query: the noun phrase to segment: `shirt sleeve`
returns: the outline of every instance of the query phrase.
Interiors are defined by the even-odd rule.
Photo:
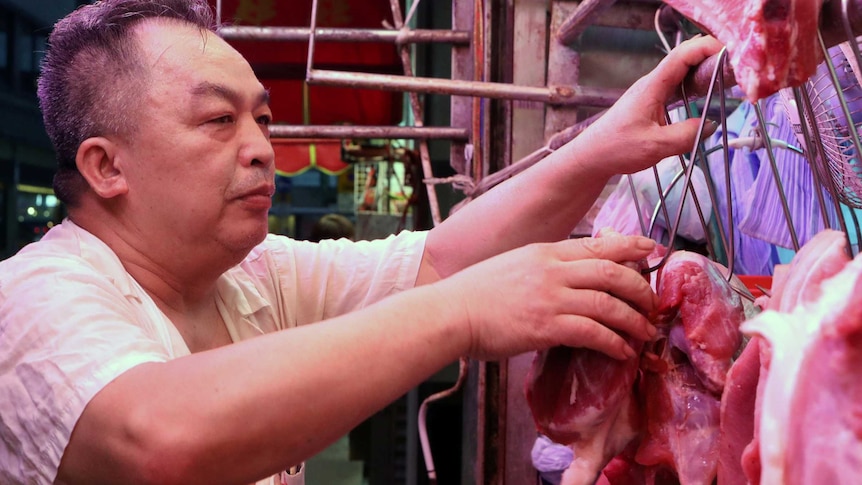
[[[58,467],[74,426],[90,399],[109,382],[127,370],[143,362],[164,361],[169,359],[170,349],[145,325],[134,307],[141,302],[131,300],[114,286],[110,279],[76,261],[53,262],[33,258],[15,260],[13,268],[5,267],[0,280],[0,483],[51,483],[55,478]]]

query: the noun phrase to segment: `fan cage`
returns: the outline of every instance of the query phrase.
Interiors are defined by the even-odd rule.
[[[808,116],[804,109],[799,111],[805,117],[810,138],[804,146],[809,147],[808,157],[818,170],[820,176],[828,176],[836,189],[836,194],[840,201],[853,208],[862,208],[862,165],[850,129],[855,130],[858,135],[862,126],[862,87],[859,80],[862,76],[854,59],[852,50],[845,45],[829,49],[830,59],[819,66],[816,72],[803,86],[811,102],[812,115]],[[838,81],[837,87],[833,80],[826,62],[831,62]],[[850,120],[845,116],[842,100],[846,105],[850,114]],[[812,149],[818,145],[822,148],[822,153]],[[797,134],[801,137],[802,130],[797,129]]]

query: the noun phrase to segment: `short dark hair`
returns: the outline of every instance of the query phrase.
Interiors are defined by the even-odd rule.
[[[142,60],[142,53],[135,39],[130,33],[132,28],[142,20],[153,18],[172,19],[213,31],[216,27],[212,10],[205,0],[100,0],[91,5],[82,6],[58,22],[50,35],[38,82],[38,95],[45,127],[55,149],[58,165],[53,184],[56,196],[67,205],[74,206],[87,185],[77,169],[75,161],[78,148],[84,140],[95,136],[132,134],[136,126],[133,114],[147,81],[149,72]]]
[[[345,238],[353,240],[355,237],[355,225],[346,217],[339,214],[331,213],[323,216],[313,225],[309,240],[317,242],[326,239],[334,239]]]

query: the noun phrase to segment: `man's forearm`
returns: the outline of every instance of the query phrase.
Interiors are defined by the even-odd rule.
[[[466,352],[468,339],[455,306],[430,306],[436,289],[429,287],[398,294],[364,310],[331,320],[268,335],[164,363],[139,365],[121,376],[107,386],[91,401],[77,425],[63,459],[60,477],[68,483],[99,483],[106,479],[134,484],[146,477],[158,482],[245,483],[301,462],[326,447],[357,424]]]
[[[442,278],[489,257],[529,243],[554,241],[566,238],[595,202],[611,175],[602,171],[598,151],[587,148],[583,140],[576,140],[514,177],[507,180],[463,207],[430,232],[426,245],[426,258]]]

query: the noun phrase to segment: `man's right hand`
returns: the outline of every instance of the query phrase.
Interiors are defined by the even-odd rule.
[[[448,300],[459,307],[470,329],[469,357],[482,360],[493,360],[532,350],[539,350],[559,345],[591,348],[621,360],[635,355],[617,331],[648,341],[654,333],[654,329],[645,316],[656,307],[657,298],[643,275],[621,263],[641,260],[651,252],[655,244],[649,238],[622,236],[610,238],[588,238],[527,245],[481,262],[434,284]]]

